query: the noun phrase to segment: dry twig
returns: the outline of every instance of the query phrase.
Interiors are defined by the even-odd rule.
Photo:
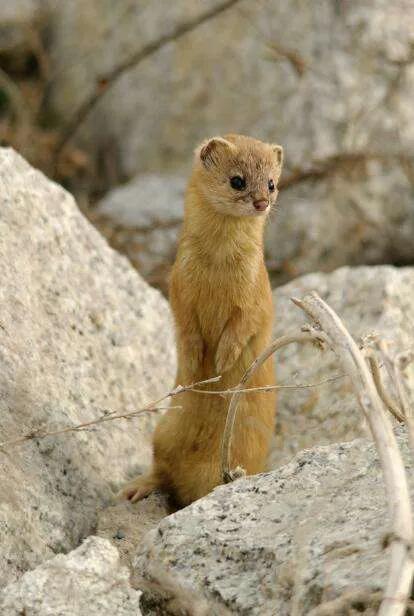
[[[283,336],[277,339],[266,349],[255,360],[243,376],[239,384],[234,388],[228,411],[222,440],[221,453],[221,474],[224,482],[227,483],[232,481],[239,476],[242,469],[231,470],[231,447],[233,431],[236,418],[238,405],[241,395],[245,390],[245,386],[251,377],[264,363],[269,357],[279,349],[293,343],[306,343],[310,342],[314,344],[318,343],[316,336],[307,332]]]
[[[379,363],[375,355],[371,354],[367,354],[367,358],[371,369],[373,378],[377,389],[380,396],[385,405],[394,417],[400,422],[404,422],[405,420],[404,416],[400,410],[396,402],[391,398],[386,389],[383,383],[381,376]]]
[[[402,373],[405,368],[414,361],[414,352],[410,351],[403,353],[399,353],[392,357],[386,342],[382,340],[377,340],[376,345],[386,366],[390,377],[394,384],[399,402],[399,411],[402,417],[402,421],[406,423],[411,450],[414,455],[414,421],[413,412],[408,399]]]
[[[158,405],[168,398],[176,396],[186,392],[191,392],[208,395],[218,395],[222,396],[233,395],[235,388],[231,388],[226,390],[208,390],[198,389],[199,386],[217,382],[222,378],[217,376],[185,386],[180,385],[166,394],[161,398],[148,404],[144,408],[124,413],[107,412],[100,418],[72,426],[50,431],[34,430],[27,434],[0,443],[0,451],[5,447],[9,447],[33,440],[43,439],[49,436],[55,436],[71,432],[79,432],[90,429],[93,426],[120,419],[132,419],[143,415],[150,412],[158,412],[162,410],[169,409],[182,408],[179,406],[172,406],[164,407]],[[236,391],[239,393],[251,393],[259,391],[263,392],[270,391],[277,389],[291,389],[314,388],[337,380],[345,377],[345,374],[339,374],[315,383],[284,385],[274,385],[248,388]]]
[[[18,437],[0,443],[0,450],[35,439],[42,439],[50,436],[54,436],[70,432],[76,432],[83,431],[97,425],[110,421],[121,419],[131,419],[142,415],[149,412],[156,412],[165,408],[158,406],[163,402],[169,398],[191,390],[195,387],[220,381],[221,377],[217,376],[191,384],[187,386],[183,386],[179,385],[169,392],[156,400],[149,403],[141,409],[132,411],[127,413],[116,414],[112,412],[104,415],[100,418],[73,426],[69,426],[57,430],[49,431],[33,431],[23,436]]]
[[[287,48],[273,41],[266,44],[268,49],[271,53],[273,57],[270,59],[278,61],[284,59],[289,62],[299,77],[300,77],[306,72],[307,64],[301,55],[295,50]]]

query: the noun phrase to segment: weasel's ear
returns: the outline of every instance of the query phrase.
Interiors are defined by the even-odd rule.
[[[220,137],[215,137],[203,142],[195,151],[196,156],[200,159],[203,164],[207,168],[219,162],[220,153],[228,153],[234,152],[235,146],[229,141]]]
[[[278,164],[281,166],[282,166],[283,160],[283,150],[282,146],[275,144],[271,144],[271,147],[276,156]]]

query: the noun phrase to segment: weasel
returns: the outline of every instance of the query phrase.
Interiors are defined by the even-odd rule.
[[[186,191],[184,222],[170,281],[170,301],[175,321],[178,358],[177,384],[187,385],[217,375],[222,375],[220,382],[204,386],[206,390],[225,390],[238,384],[245,371],[270,342],[273,316],[272,295],[263,255],[263,231],[267,215],[276,201],[278,180],[281,172],[283,153],[282,146],[262,142],[245,136],[232,134],[206,140],[196,150],[193,171]],[[168,410],[158,423],[153,438],[153,466],[151,471],[127,484],[121,494],[134,502],[147,496],[157,488],[171,495],[178,506],[184,506],[205,495],[222,482],[220,471],[220,450],[230,396],[185,392],[176,399],[181,408]],[[249,475],[264,471],[274,425],[275,393],[254,392],[245,394],[240,402],[237,419],[233,434],[231,454],[233,468],[241,465]],[[254,387],[275,384],[273,361],[271,357],[254,375],[247,386]]]

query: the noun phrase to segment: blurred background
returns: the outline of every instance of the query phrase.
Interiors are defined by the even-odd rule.
[[[124,253],[149,282],[166,292],[168,272],[174,256],[182,212],[183,192],[195,145],[205,137],[237,131],[284,145],[286,162],[280,185],[279,204],[267,228],[266,257],[274,286],[305,272],[332,270],[344,264],[414,264],[414,0],[232,0],[145,0],[0,0],[0,145],[14,147],[27,159],[74,194],[82,210],[118,250]]]

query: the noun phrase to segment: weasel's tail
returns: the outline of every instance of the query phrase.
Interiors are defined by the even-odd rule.
[[[127,483],[121,491],[117,495],[117,500],[129,500],[132,504],[146,497],[159,487],[157,479],[151,471],[149,473],[139,476]]]

